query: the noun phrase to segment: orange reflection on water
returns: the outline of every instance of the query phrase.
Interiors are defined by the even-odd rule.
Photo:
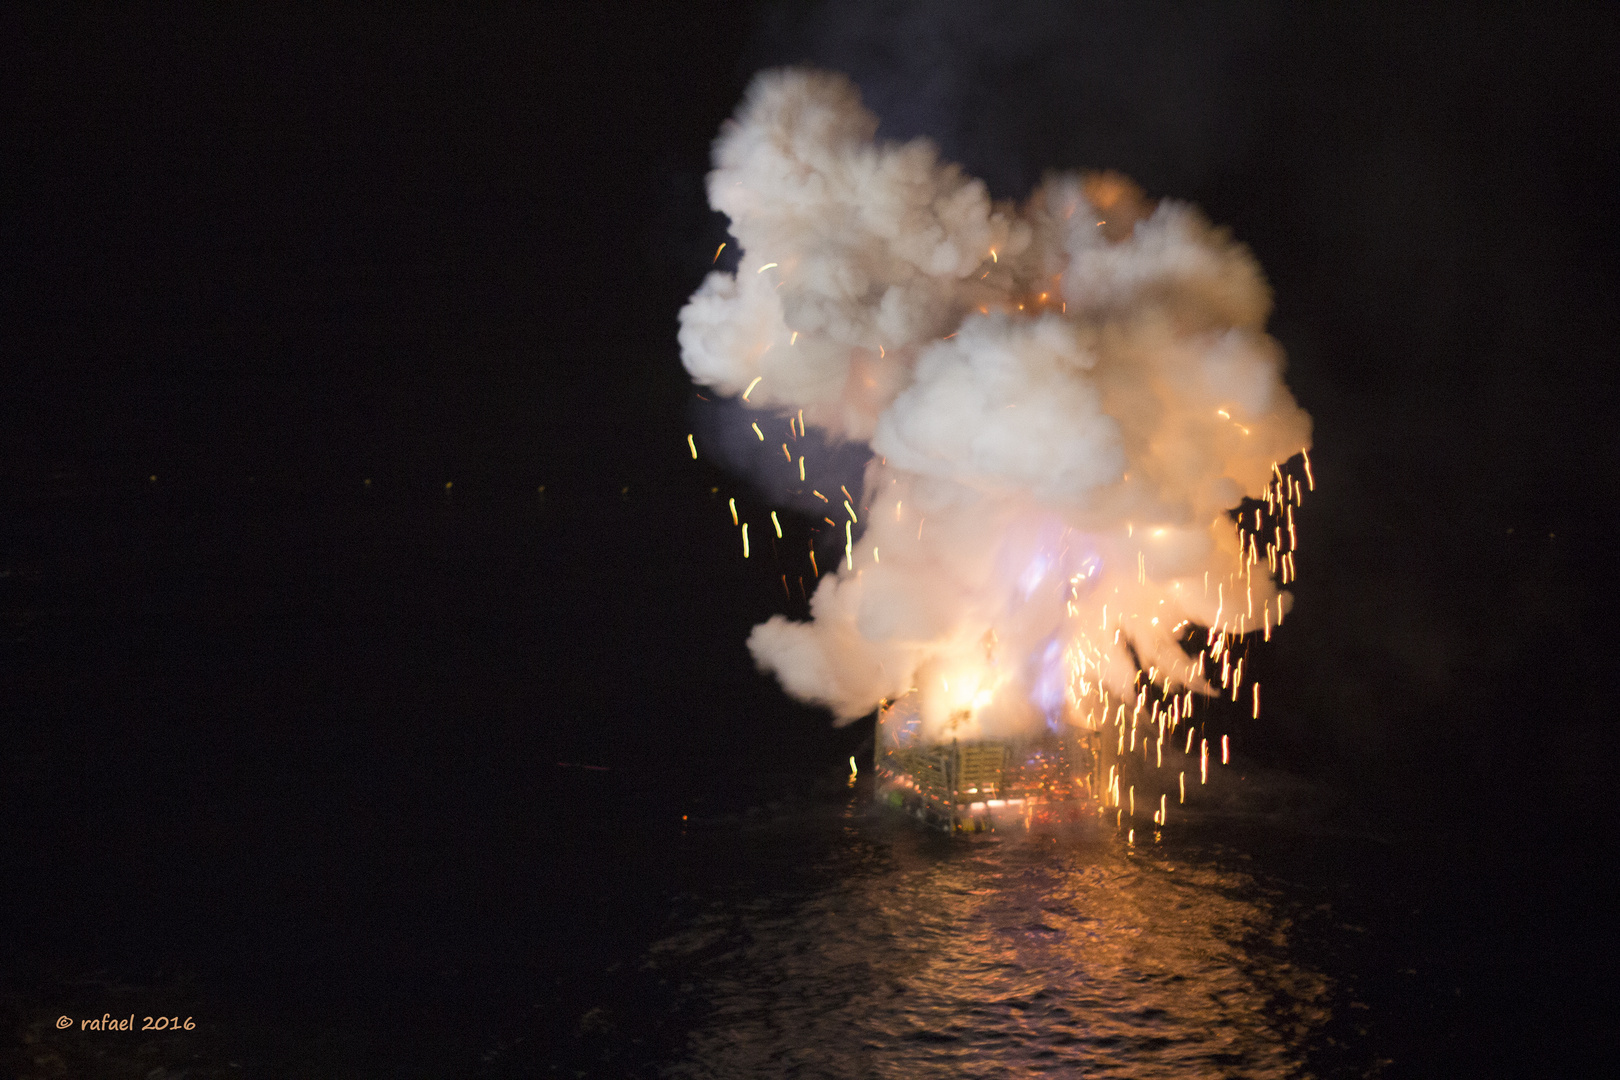
[[[655,946],[650,961],[686,981],[704,1018],[690,1032],[677,1076],[736,1077],[790,1074],[885,1077],[1077,1075],[1281,1077],[1300,1074],[1307,1039],[1329,1018],[1330,979],[1292,960],[1288,905],[1242,870],[1181,856],[1141,843],[1129,851],[1109,832],[1069,842],[1021,838],[977,844],[923,835],[903,827],[849,829],[850,845],[745,901],[715,905]]]

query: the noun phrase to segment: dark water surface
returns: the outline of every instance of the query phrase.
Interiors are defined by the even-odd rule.
[[[1572,993],[1595,965],[1485,851],[1437,834],[1393,840],[1255,820],[1193,822],[1131,845],[1110,826],[1075,836],[952,841],[870,807],[864,784],[840,793],[802,778],[777,778],[775,807],[679,821],[644,803],[641,815],[568,816],[572,842],[508,856],[519,886],[451,877],[435,897],[406,882],[403,895],[366,897],[366,916],[304,903],[278,927],[263,900],[173,928],[180,973],[167,975],[129,955],[120,966],[75,973],[60,954],[12,992],[18,1020],[46,1065],[17,1075],[872,1077],[1113,1076],[1546,1076],[1594,1049],[1596,1009]],[[194,1036],[55,1034],[48,1020],[103,1012],[195,1014],[203,1031]],[[585,799],[594,782],[582,777],[564,791]],[[334,870],[334,888],[352,886],[353,871]]]
[[[279,915],[263,896],[172,924],[166,943],[126,927],[147,949],[81,971],[61,952],[36,961],[11,990],[17,1021],[45,1066],[17,1075],[343,1077],[677,1076],[979,1077],[1033,1075],[1281,1077],[1567,1075],[1600,1051],[1602,1003],[1581,996],[1608,961],[1597,918],[1576,919],[1499,852],[1437,833],[1378,838],[1271,820],[1194,821],[1131,845],[1110,826],[1073,836],[951,841],[870,806],[864,783],[841,793],[803,777],[776,777],[774,806],[678,821],[674,803],[551,818],[571,830],[567,842],[509,853],[504,864],[470,851],[466,872],[440,865],[435,883],[401,881],[363,897],[308,897]],[[195,1014],[203,1030],[194,1036],[55,1034],[49,1020],[101,1012]],[[582,776],[557,788],[584,803],[608,785]],[[376,866],[333,868],[330,887],[341,894]]]
[[[683,870],[698,882],[675,903],[667,928],[639,962],[657,988],[643,999],[679,1018],[663,1062],[676,1077],[1073,1075],[1274,1077],[1313,1076],[1535,1075],[1566,1057],[1589,1015],[1568,1008],[1567,992],[1582,971],[1552,919],[1532,911],[1498,855],[1437,834],[1388,840],[1269,821],[1224,820],[1168,829],[1161,842],[1130,845],[1111,828],[1064,839],[1013,836],[986,843],[953,842],[868,811],[858,796],[846,806],[713,831],[683,852]],[[603,1004],[585,1025],[647,1026],[634,1005]]]
[[[1079,843],[1010,837],[1006,842],[954,845],[871,823],[838,827],[844,839],[796,873],[783,864],[780,882],[729,906],[711,901],[650,950],[651,962],[688,984],[704,1010],[679,1055],[675,1075],[739,1077],[774,1072],[858,1076],[993,1076],[1039,1072],[1132,1075],[1294,1075],[1310,1061],[1347,995],[1312,953],[1346,931],[1311,890],[1270,880],[1233,853],[1194,847],[1128,849],[1109,831]],[[1354,1051],[1370,1066],[1368,1038],[1356,1037]]]

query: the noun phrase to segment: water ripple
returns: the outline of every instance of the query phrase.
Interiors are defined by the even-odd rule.
[[[1154,1076],[1221,1075],[1276,1077],[1302,1075],[1306,1043],[1330,1016],[1330,978],[1292,959],[1296,906],[1279,889],[1204,853],[1124,848],[1111,834],[1062,843],[1022,840],[956,846],[906,830],[869,822],[837,845],[821,845],[790,835],[756,837],[746,862],[775,881],[744,904],[719,902],[688,913],[649,951],[649,963],[692,989],[696,1017],[670,1077],[800,1076],[957,1077],[1062,1074]]]

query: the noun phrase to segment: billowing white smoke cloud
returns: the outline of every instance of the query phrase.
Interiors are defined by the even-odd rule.
[[[1099,725],[1104,702],[1132,698],[1141,662],[1169,692],[1212,689],[1177,640],[1187,622],[1239,633],[1276,622],[1285,605],[1270,570],[1293,545],[1287,532],[1240,533],[1227,513],[1244,499],[1276,496],[1274,466],[1309,446],[1310,422],[1281,381],[1282,352],[1263,330],[1270,294],[1252,255],[1184,203],[1151,204],[1118,175],[1053,176],[1021,208],[992,202],[982,184],[938,159],[931,144],[875,145],[876,122],[848,80],[834,74],[789,70],[761,74],[717,141],[707,190],[744,252],[737,273],[711,273],[681,314],[682,359],[695,380],[773,417],[793,416],[838,438],[867,442],[875,454],[856,510],[860,533],[835,573],[823,573],[807,624],[777,616],[753,630],[751,652],[794,695],[850,720],[910,691],[932,735],[1012,733],[1044,722]]]

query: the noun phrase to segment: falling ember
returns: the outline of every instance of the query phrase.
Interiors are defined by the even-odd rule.
[[[739,518],[735,502],[735,498],[730,498],[728,501],[730,512],[734,526],[739,525]]]
[[[750,549],[747,523],[743,523],[741,529],[743,552],[743,557],[748,558],[750,553]]]
[[[783,538],[783,531],[779,520],[776,511],[772,510],[770,515],[777,538]]]
[[[698,455],[696,450],[694,436],[689,433],[687,440],[693,460],[696,460]]]
[[[1191,720],[1195,696],[1261,699],[1245,649],[1283,623],[1298,541],[1292,508],[1315,483],[1307,454],[1312,424],[1281,381],[1282,350],[1265,331],[1271,293],[1251,253],[1185,203],[1153,200],[1120,175],[1053,175],[1021,205],[991,201],[982,183],[943,162],[929,143],[875,144],[878,123],[843,77],[787,69],[761,74],[716,143],[708,195],[756,272],[712,271],[681,313],[681,358],[695,381],[771,418],[792,417],[794,439],[815,428],[831,443],[864,445],[872,453],[858,497],[844,484],[844,560],[814,587],[808,622],[775,616],[752,630],[750,652],[795,698],[825,706],[842,724],[903,700],[918,745],[985,746],[1046,733],[1086,733],[1117,758],[1094,781],[1117,808],[1122,776],[1134,811],[1134,786],[1161,794],[1155,824],[1165,824],[1169,788],[1186,800],[1186,760],[1173,755],[1198,729],[1200,782],[1208,783],[1210,724]],[[1166,755],[1179,776],[1151,776]],[[895,514],[867,512],[892,498]]]

